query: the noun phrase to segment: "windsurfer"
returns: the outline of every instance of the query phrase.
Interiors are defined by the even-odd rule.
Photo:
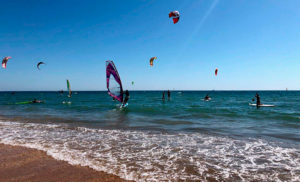
[[[171,94],[169,89],[167,93],[168,95],[168,100],[170,100]]]
[[[123,102],[123,106],[125,106],[127,103],[130,97],[129,92],[127,89],[125,92],[125,98]]]

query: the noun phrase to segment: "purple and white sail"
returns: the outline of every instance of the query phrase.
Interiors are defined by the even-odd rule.
[[[106,61],[106,80],[108,92],[109,95],[120,102],[123,102],[123,90],[121,80],[117,70],[113,62],[114,61]]]

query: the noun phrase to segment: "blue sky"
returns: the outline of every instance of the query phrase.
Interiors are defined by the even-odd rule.
[[[278,90],[287,88],[300,90],[300,1],[294,0],[279,1],[275,0],[198,0],[138,0],[82,1],[50,0],[2,1],[0,3],[1,8],[0,19],[1,24],[0,33],[0,57],[13,56],[5,69],[0,69],[0,90],[57,90],[66,88],[66,79],[70,79],[73,90],[105,90],[105,60],[113,60],[117,67],[125,89],[138,90],[174,89],[193,90],[256,90],[273,89]],[[179,23],[174,25],[168,17],[168,12],[178,10],[182,16]],[[153,56],[158,56],[153,67],[149,67],[149,59]],[[36,64],[40,61],[44,61],[47,65],[42,65],[40,72],[36,68]],[[215,78],[214,73],[215,68],[219,68],[219,75]],[[130,85],[132,81],[136,82],[134,86]]]

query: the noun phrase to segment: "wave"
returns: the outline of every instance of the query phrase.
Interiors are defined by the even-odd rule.
[[[90,128],[74,126],[71,124],[49,124],[0,121],[0,143],[23,146],[42,150],[56,159],[66,161],[74,165],[88,166],[96,170],[102,171],[117,175],[127,180],[144,181],[167,181],[194,180],[209,181],[213,180],[220,181],[300,181],[300,146],[296,144],[290,144],[268,141],[261,139],[247,138],[249,139],[235,139],[228,137],[215,136],[210,134],[175,132],[152,131],[110,130]]]

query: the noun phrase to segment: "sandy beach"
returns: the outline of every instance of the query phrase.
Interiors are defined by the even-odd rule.
[[[119,177],[102,172],[96,171],[92,169],[87,167],[77,166],[73,166],[64,161],[59,161],[54,159],[46,154],[45,152],[33,149],[23,147],[0,144],[0,182],[28,182],[26,181],[34,182],[41,182],[39,181],[48,182],[107,182],[122,182],[127,180],[120,179]]]

